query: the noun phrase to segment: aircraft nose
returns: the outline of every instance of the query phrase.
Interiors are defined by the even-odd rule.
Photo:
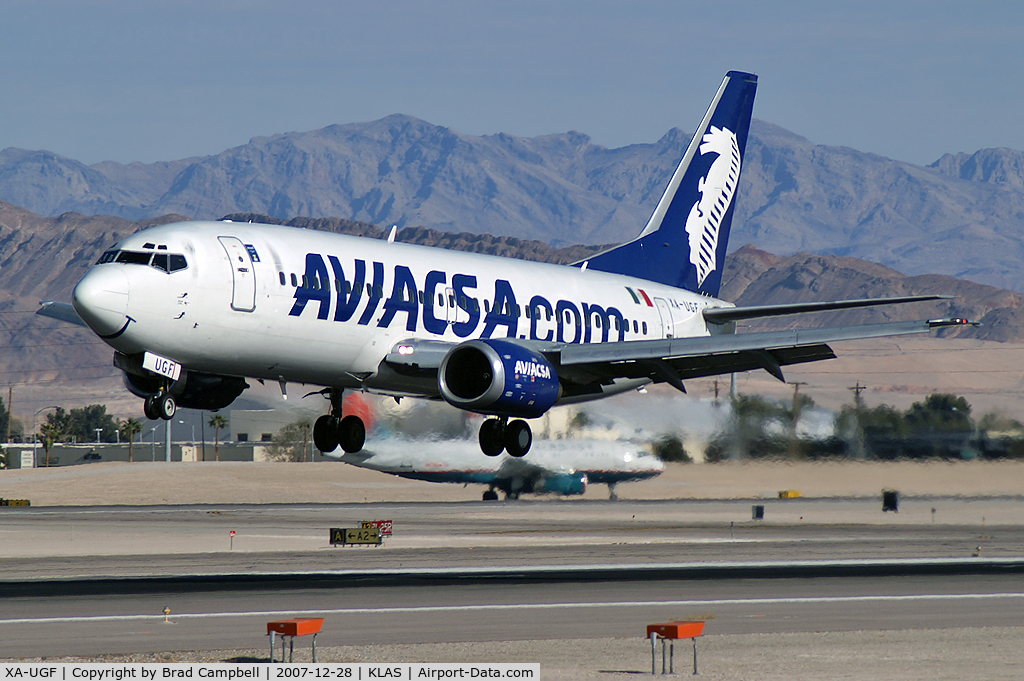
[[[127,311],[129,296],[129,280],[120,268],[102,266],[91,269],[76,286],[72,295],[73,306],[85,322],[101,337],[109,336],[123,329],[127,321]]]

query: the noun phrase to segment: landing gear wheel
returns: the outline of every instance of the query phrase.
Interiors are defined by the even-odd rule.
[[[150,395],[144,399],[144,413],[147,419],[152,420],[158,420],[160,416],[156,409],[154,402],[155,395]]]
[[[164,393],[155,397],[154,402],[155,411],[161,419],[168,421],[172,419],[176,412],[176,403],[171,395]]]
[[[486,456],[498,456],[505,449],[504,430],[505,430],[500,420],[496,419],[487,419],[481,424],[479,432],[479,441],[481,449]]]
[[[498,494],[494,489],[490,489],[483,492],[483,501],[498,501]]]
[[[341,447],[348,453],[354,453],[361,450],[365,441],[365,426],[362,420],[353,414],[342,418],[338,426],[337,431],[338,440]]]
[[[508,423],[504,430],[504,440],[505,448],[512,457],[522,457],[528,452],[532,444],[532,434],[529,424],[522,420],[515,420]]]
[[[324,453],[333,451],[339,446],[338,429],[338,419],[335,417],[324,415],[316,419],[313,429],[313,436],[314,444],[319,451]]]

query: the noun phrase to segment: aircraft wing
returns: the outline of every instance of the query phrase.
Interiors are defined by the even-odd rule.
[[[784,382],[781,366],[834,358],[829,342],[925,333],[936,328],[972,324],[965,319],[936,319],[908,322],[898,322],[840,327],[732,334],[612,343],[563,345],[558,351],[559,376],[571,377],[576,368],[591,375],[593,379],[622,377],[631,378],[649,377],[656,382],[667,382],[683,391],[681,380],[761,368]]]
[[[707,308],[703,309],[703,317],[708,323],[721,324],[742,320],[787,315],[831,311],[885,305],[952,299],[956,296],[942,295],[921,295],[912,296],[803,303],[739,307],[727,307]]]
[[[824,328],[761,332],[604,343],[572,344],[508,339],[545,356],[555,366],[560,379],[582,386],[606,383],[618,378],[647,378],[655,382],[666,382],[685,392],[682,380],[750,370],[763,369],[783,382],[782,366],[835,358],[830,342],[925,333],[938,328],[973,324],[965,319],[933,319],[927,320]],[[396,344],[384,360],[388,364],[425,373],[436,372],[444,356],[457,344],[444,342],[410,339]]]

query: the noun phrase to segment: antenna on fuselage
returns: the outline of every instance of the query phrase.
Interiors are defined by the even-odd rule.
[[[397,231],[397,225],[393,225],[387,239],[387,243],[394,243]]]

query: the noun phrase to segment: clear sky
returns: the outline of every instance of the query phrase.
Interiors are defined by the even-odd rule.
[[[367,120],[402,112],[469,134],[507,133],[528,136],[577,130],[608,147],[656,140],[674,125],[691,132],[727,69],[753,71],[761,77],[754,115],[822,144],[843,145],[925,165],[945,153],[1000,146],[1024,149],[1024,2],[866,1],[849,2],[632,0],[628,2],[529,0],[301,0],[297,2],[250,0],[102,1],[0,0],[0,147],[46,149],[90,164],[103,160],[151,162],[217,153],[255,137]]]

